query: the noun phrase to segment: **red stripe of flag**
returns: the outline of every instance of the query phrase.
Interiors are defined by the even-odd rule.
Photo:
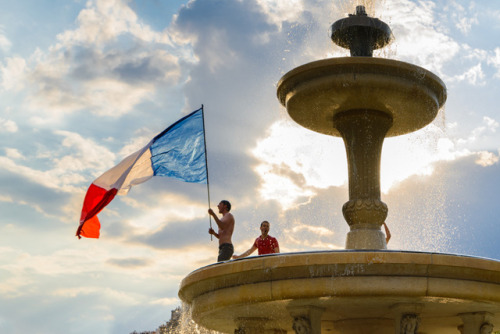
[[[80,238],[83,236],[89,238],[99,238],[100,224],[97,215],[99,212],[111,202],[117,193],[117,189],[106,190],[94,184],[91,184],[85,197],[81,214],[80,223],[76,235]]]

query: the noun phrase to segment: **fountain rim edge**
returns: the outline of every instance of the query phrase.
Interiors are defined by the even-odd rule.
[[[430,78],[443,88],[443,96],[441,96],[440,107],[444,105],[447,99],[447,87],[443,80],[431,71],[426,69],[423,67],[403,61],[393,59],[373,57],[335,57],[331,58],[327,58],[306,63],[298,66],[290,70],[282,76],[276,84],[277,90],[277,95],[278,99],[283,106],[285,106],[285,99],[286,93],[282,92],[282,88],[285,82],[289,80],[293,77],[306,72],[307,71],[321,68],[363,65],[376,65],[397,68],[399,70],[405,69],[409,72],[414,71],[423,71],[425,78]]]

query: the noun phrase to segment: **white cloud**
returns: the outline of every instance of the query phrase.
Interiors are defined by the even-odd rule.
[[[499,160],[499,156],[494,154],[494,153],[486,151],[482,151],[477,153],[477,158],[475,161],[475,163],[483,167],[487,167],[496,164]]]
[[[472,85],[485,85],[486,83],[485,79],[485,75],[482,69],[481,63],[478,64],[470,68],[465,72],[452,78],[451,80],[461,81],[465,81]]]
[[[180,77],[178,59],[164,51],[159,50],[146,53],[123,52],[111,51],[105,53],[95,50],[89,53],[83,61],[79,60],[77,56],[69,58],[62,53],[52,53],[44,57],[43,61],[38,63],[30,75],[33,84],[36,88],[36,94],[30,97],[29,102],[30,109],[36,111],[45,110],[45,116],[50,115],[55,118],[65,113],[82,110],[88,110],[96,114],[117,117],[132,111],[140,102],[151,99],[156,91],[156,83],[176,83]]]
[[[499,126],[499,123],[495,120],[489,117],[485,116],[483,117],[483,121],[486,125],[490,132],[496,132],[496,130]]]
[[[11,133],[15,133],[19,130],[18,129],[17,123],[11,120],[7,120],[0,117],[0,129],[3,133],[3,131]]]
[[[121,149],[118,154],[121,157],[125,157],[130,155],[146,145],[151,140],[154,135],[150,133],[149,129],[139,129],[132,137]]]
[[[80,171],[90,169],[98,171],[102,171],[108,168],[114,164],[116,155],[103,146],[98,144],[94,141],[90,139],[87,139],[76,133],[60,130],[53,132],[56,134],[64,137],[62,144],[66,149],[65,152],[71,152],[71,155],[66,155],[61,158],[54,158],[55,168],[63,170]]]
[[[331,240],[335,234],[330,228],[326,228],[322,226],[315,226],[298,221],[293,221],[293,227],[284,229],[283,234],[285,238],[280,245],[280,251],[285,252],[304,251],[304,249],[332,250],[337,249],[342,249],[342,245],[337,245],[331,242],[326,242],[323,240]]]
[[[129,305],[136,305],[143,302],[143,301],[137,299],[138,296],[133,294],[129,292],[117,290],[109,287],[108,288],[96,287],[73,287],[69,288],[57,288],[50,292],[52,295],[57,296],[68,298],[73,298],[82,297],[86,295],[100,295],[111,301],[120,302],[118,303]],[[113,320],[113,316],[108,316],[108,320]]]
[[[307,231],[315,234],[319,237],[320,236],[331,236],[334,234],[331,230],[324,227],[307,225],[303,224],[299,226],[295,226],[291,228],[291,232],[296,233],[300,233],[304,231]]]
[[[131,8],[127,5],[128,1],[116,0],[96,0],[87,2],[86,9],[82,10],[78,16],[77,21],[79,25],[79,29],[66,31],[56,36],[61,44],[57,46],[65,48],[73,44],[102,45],[115,39],[122,34],[129,33],[136,38],[148,42],[165,43],[170,44],[170,39],[164,34],[155,32],[148,26],[139,22],[138,17]]]
[[[130,226],[135,227],[135,233],[140,234],[151,234],[172,222],[185,222],[206,217],[206,211],[204,205],[193,201],[192,199],[182,195],[169,193],[169,194],[158,195],[144,203],[143,198],[139,201],[129,197],[123,197],[122,201],[130,207],[133,207],[138,214],[134,218],[129,220]],[[160,203],[177,203],[173,206],[164,206]]]
[[[280,173],[274,173],[257,168],[256,172],[260,174],[263,180],[263,181],[260,187],[260,194],[263,200],[275,200],[279,202],[284,211],[290,209],[298,204],[303,204],[308,202],[310,198],[316,194],[311,187],[295,183],[290,177],[284,175],[280,175]]]
[[[106,79],[98,79],[85,83],[84,88],[85,95],[82,100],[81,108],[85,107],[95,111],[97,115],[118,116],[130,112],[138,104],[143,100],[152,96],[154,89],[153,85],[145,83],[139,87],[135,87],[123,81]]]
[[[500,47],[499,49],[498,47],[494,49],[494,55],[490,56],[487,61],[489,65],[490,64],[493,65],[497,70],[497,71],[495,75],[496,77],[500,77]]]
[[[4,195],[0,195],[0,202],[2,202],[13,203],[14,201],[11,196]]]
[[[18,175],[31,181],[51,189],[56,189],[68,192],[75,192],[79,190],[73,185],[83,182],[85,179],[80,176],[80,175],[59,170],[45,171],[38,170],[30,167],[18,164],[14,160],[0,155],[0,168],[8,171],[15,175]]]
[[[261,6],[263,11],[268,17],[271,22],[281,28],[281,26],[284,21],[288,21],[293,22],[299,18],[304,9],[304,4],[302,0],[277,1],[271,0],[257,0],[257,3]]]
[[[439,74],[442,74],[444,65],[458,54],[460,50],[460,45],[450,37],[437,29],[437,23],[434,10],[437,5],[431,1],[422,1],[416,2],[405,0],[403,1],[387,0],[384,12],[386,16],[390,17],[390,24],[396,39],[394,47],[398,48],[396,54],[398,58],[423,67]]]
[[[477,25],[479,22],[477,13],[473,12],[475,8],[475,4],[472,0],[469,4],[469,6],[466,10],[462,5],[455,1],[451,1],[448,6],[448,10],[451,14],[451,18],[455,21],[455,27],[464,34],[468,34],[474,25]]]
[[[114,0],[87,1],[86,8],[80,12],[75,29],[66,31],[58,35],[58,42],[45,51],[38,49],[28,60],[17,57],[7,59],[5,65],[0,65],[1,87],[6,90],[22,91],[26,96],[26,109],[32,112],[31,122],[35,125],[45,125],[51,122],[60,121],[65,115],[75,112],[90,112],[100,116],[118,117],[131,112],[142,102],[153,100],[160,87],[177,85],[184,75],[181,71],[180,57],[186,57],[186,61],[191,61],[192,55],[188,54],[181,48],[176,49],[168,37],[167,32],[157,32],[141,21],[128,5],[128,1]]]
[[[474,48],[466,44],[462,44],[461,46],[463,49],[463,55],[465,59],[484,61],[488,59],[489,53],[487,50]]]
[[[483,125],[478,126],[472,130],[467,138],[461,138],[457,140],[458,145],[466,146],[474,143],[488,134],[488,132],[492,133],[496,132],[497,127],[498,129],[499,123],[495,120],[489,117],[485,116],[483,118]]]
[[[11,48],[12,44],[9,39],[5,36],[4,32],[3,27],[4,26],[0,25],[0,50],[1,50],[5,52],[9,50]]]
[[[338,186],[346,183],[347,173],[347,167],[345,161],[344,145],[340,139],[315,133],[286,121],[279,121],[270,126],[267,137],[259,140],[252,152],[255,157],[259,159],[260,163],[254,170],[262,180],[260,192],[263,199],[273,199],[279,201],[285,209],[293,206],[299,198],[306,200],[315,194],[314,188],[323,189],[332,186]]]
[[[18,149],[14,148],[5,148],[6,156],[13,159],[20,159],[24,160],[25,158],[19,151]]]
[[[174,305],[178,305],[180,302],[181,301],[177,298],[173,297],[169,298],[162,298],[151,301],[151,304],[155,305],[159,305],[162,307],[166,306],[173,307]]]
[[[65,131],[55,131],[55,134],[60,135],[65,137],[62,142],[63,149],[58,151],[54,150],[50,150],[38,156],[39,159],[44,159],[49,160],[50,169],[46,170],[42,170],[25,165],[20,164],[13,160],[23,155],[17,149],[14,153],[12,150],[7,151],[7,156],[0,156],[0,168],[4,169],[14,174],[51,189],[56,189],[65,192],[78,192],[80,184],[87,180],[81,172],[87,170],[93,170],[96,176],[114,164],[115,155],[103,146],[96,144],[93,140],[85,139],[78,134]]]
[[[24,82],[26,79],[26,62],[23,58],[17,57],[10,57],[6,59],[6,65],[4,66],[0,63],[1,87],[5,90],[9,90],[18,91],[24,88]]]

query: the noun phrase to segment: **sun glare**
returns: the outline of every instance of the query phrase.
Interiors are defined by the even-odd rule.
[[[346,184],[348,176],[345,148],[342,139],[318,134],[298,126],[290,121],[281,120],[271,125],[267,137],[260,140],[252,152],[260,162],[254,169],[261,179],[260,194],[264,200],[277,200],[284,210],[308,201],[316,194],[316,189],[323,189],[333,186],[341,186]],[[458,151],[454,142],[448,138],[442,128],[432,124],[413,134],[390,138],[386,138],[383,148],[381,166],[381,192],[386,193],[394,186],[413,175],[432,175],[434,168],[434,164],[439,161],[456,159],[469,153],[465,151]]]
[[[314,189],[323,189],[333,186],[341,186],[347,182],[347,167],[343,143],[340,139],[318,134],[300,127],[289,121],[280,120],[270,127],[267,137],[260,140],[257,144],[252,153],[260,162],[254,169],[261,178],[260,194],[263,199],[278,201],[284,209],[306,202],[316,193]]]

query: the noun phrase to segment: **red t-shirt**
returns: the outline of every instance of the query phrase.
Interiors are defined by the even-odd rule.
[[[255,243],[254,241],[254,246],[256,246],[258,250],[258,255],[270,254],[275,253],[274,248],[280,247],[279,246],[277,239],[269,235],[264,239],[263,240],[260,236],[256,238]]]

